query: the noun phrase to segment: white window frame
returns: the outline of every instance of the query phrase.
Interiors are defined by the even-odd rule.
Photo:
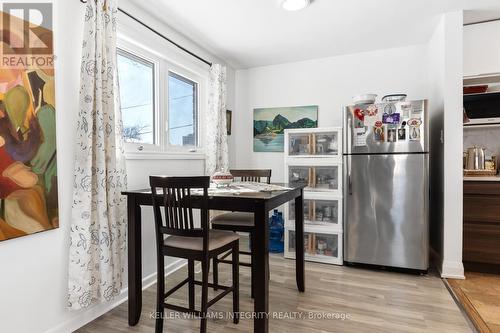
[[[201,89],[201,83],[199,79],[192,75],[188,72],[179,67],[170,64],[164,76],[166,81],[168,81],[169,75],[171,73],[173,73],[197,84],[197,88],[196,109],[196,142],[194,146],[187,146],[171,145],[169,141],[169,137],[168,128],[170,111],[168,106],[169,102],[168,88],[168,84],[164,85],[167,89],[165,96],[166,96],[166,103],[165,107],[166,113],[165,118],[166,116],[165,128],[166,126],[164,142],[167,150],[176,152],[189,150],[187,151],[197,150],[201,148],[201,128],[200,123],[202,119],[200,116],[200,111],[201,105],[200,101]]]
[[[136,31],[136,29],[126,25],[120,27],[118,33],[117,48],[154,64],[154,107],[155,113],[154,117],[155,144],[125,143],[125,150],[127,159],[204,159],[204,122],[206,109],[208,105],[207,91],[209,68],[202,68],[199,64],[195,64],[193,59],[188,54],[180,54],[175,50],[171,50],[171,45],[165,45],[166,41],[159,42],[154,36],[145,37],[142,31]],[[177,74],[197,84],[197,122],[196,126],[197,132],[196,137],[197,141],[195,146],[181,146],[169,144],[168,125],[169,110],[168,89],[168,76],[170,72]],[[168,57],[163,54],[173,52],[173,57]]]
[[[161,123],[161,115],[158,90],[159,84],[159,77],[160,73],[159,69],[161,61],[145,50],[139,50],[125,43],[120,43],[117,49],[136,57],[153,64],[153,108],[154,112],[153,117],[153,128],[154,134],[153,136],[155,141],[153,144],[129,142],[124,142],[126,152],[137,152],[141,151],[148,152],[157,151],[161,150],[160,143],[161,143],[161,139],[159,131],[159,126]]]

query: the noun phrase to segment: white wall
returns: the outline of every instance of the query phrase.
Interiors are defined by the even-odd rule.
[[[70,312],[66,309],[67,299],[67,270],[73,172],[73,164],[76,118],[78,110],[78,97],[84,6],[77,0],[54,0],[55,8],[55,28],[56,84],[58,168],[60,221],[60,229],[6,241],[0,243],[0,332],[30,333],[45,332],[69,332],[79,327],[114,306],[117,302],[97,306],[85,311]],[[127,160],[129,188],[147,188],[149,174],[203,174],[204,160]],[[147,284],[155,281],[155,259],[152,217],[151,209],[144,209],[143,227],[143,276]],[[154,26],[189,49],[213,61],[220,61],[165,25],[152,19],[136,8],[127,0],[121,0],[119,5]],[[228,107],[233,108],[234,99],[233,90],[228,88]],[[178,57],[181,53],[167,45],[164,50]],[[227,75],[234,83],[234,71],[229,67]],[[126,295],[124,291],[116,302],[124,301]]]
[[[436,256],[438,266],[441,268],[442,264],[443,242],[444,214],[444,144],[442,135],[444,130],[444,89],[445,47],[444,43],[445,33],[444,25],[445,27],[444,17],[441,17],[437,26],[427,46],[428,54],[428,76],[429,104],[430,126],[431,130],[430,135],[430,229],[430,245]]]
[[[405,47],[306,61],[236,71],[236,108],[233,132],[237,139],[237,147],[234,151],[233,167],[246,168],[271,168],[273,172],[273,181],[282,181],[284,173],[284,153],[254,153],[252,141],[253,133],[253,108],[272,107],[304,105],[319,105],[318,125],[322,127],[331,126],[342,126],[341,117],[342,105],[351,104],[351,97],[361,93],[377,93],[381,97],[386,94],[402,92],[407,93],[410,99],[422,99],[427,97],[426,48],[423,44]]]
[[[463,148],[463,71],[463,11],[444,14],[444,88],[443,92],[444,100],[444,218],[443,240],[442,277],[463,278],[464,274],[462,261],[463,197],[463,181],[462,170]]]

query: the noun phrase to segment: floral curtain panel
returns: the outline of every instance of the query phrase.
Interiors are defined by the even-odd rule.
[[[77,127],[77,136],[71,229],[70,234],[69,282],[68,307],[72,309],[86,308],[95,303],[109,301],[121,292],[124,273],[126,238],[125,201],[120,193],[126,186],[126,175],[123,157],[123,145],[116,60],[116,30],[117,0],[89,0],[86,7],[81,72],[80,106]]]
[[[217,171],[227,171],[229,166],[228,157],[227,129],[226,124],[226,67],[218,64],[213,64],[210,70],[209,85],[209,102],[206,123],[206,162],[205,167],[206,171],[206,175],[212,175]]]

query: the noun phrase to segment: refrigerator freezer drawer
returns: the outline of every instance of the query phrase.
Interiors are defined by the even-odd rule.
[[[345,155],[345,207],[344,211],[345,231],[345,261],[423,270],[428,270],[428,255],[429,251],[428,238],[429,221],[428,202],[429,195],[428,172],[428,154],[396,154],[392,155]]]

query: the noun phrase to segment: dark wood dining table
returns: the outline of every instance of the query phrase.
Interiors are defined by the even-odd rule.
[[[300,246],[304,241],[303,200],[303,190],[306,185],[286,184],[275,184],[289,189],[269,192],[230,193],[226,192],[220,193],[209,193],[209,210],[248,212],[254,212],[255,229],[253,258],[255,265],[255,279],[256,287],[254,293],[254,332],[269,332],[269,327],[269,263],[269,241],[268,220],[269,212],[291,200],[295,200],[295,215],[296,273],[296,282],[299,292],[305,292],[304,269],[304,247]],[[141,215],[141,206],[152,206],[152,198],[150,188],[140,190],[129,190],[121,193],[127,196],[128,228],[128,304],[129,326],[135,326],[140,318],[142,307],[142,290]],[[193,208],[200,208],[197,200],[193,198]]]

